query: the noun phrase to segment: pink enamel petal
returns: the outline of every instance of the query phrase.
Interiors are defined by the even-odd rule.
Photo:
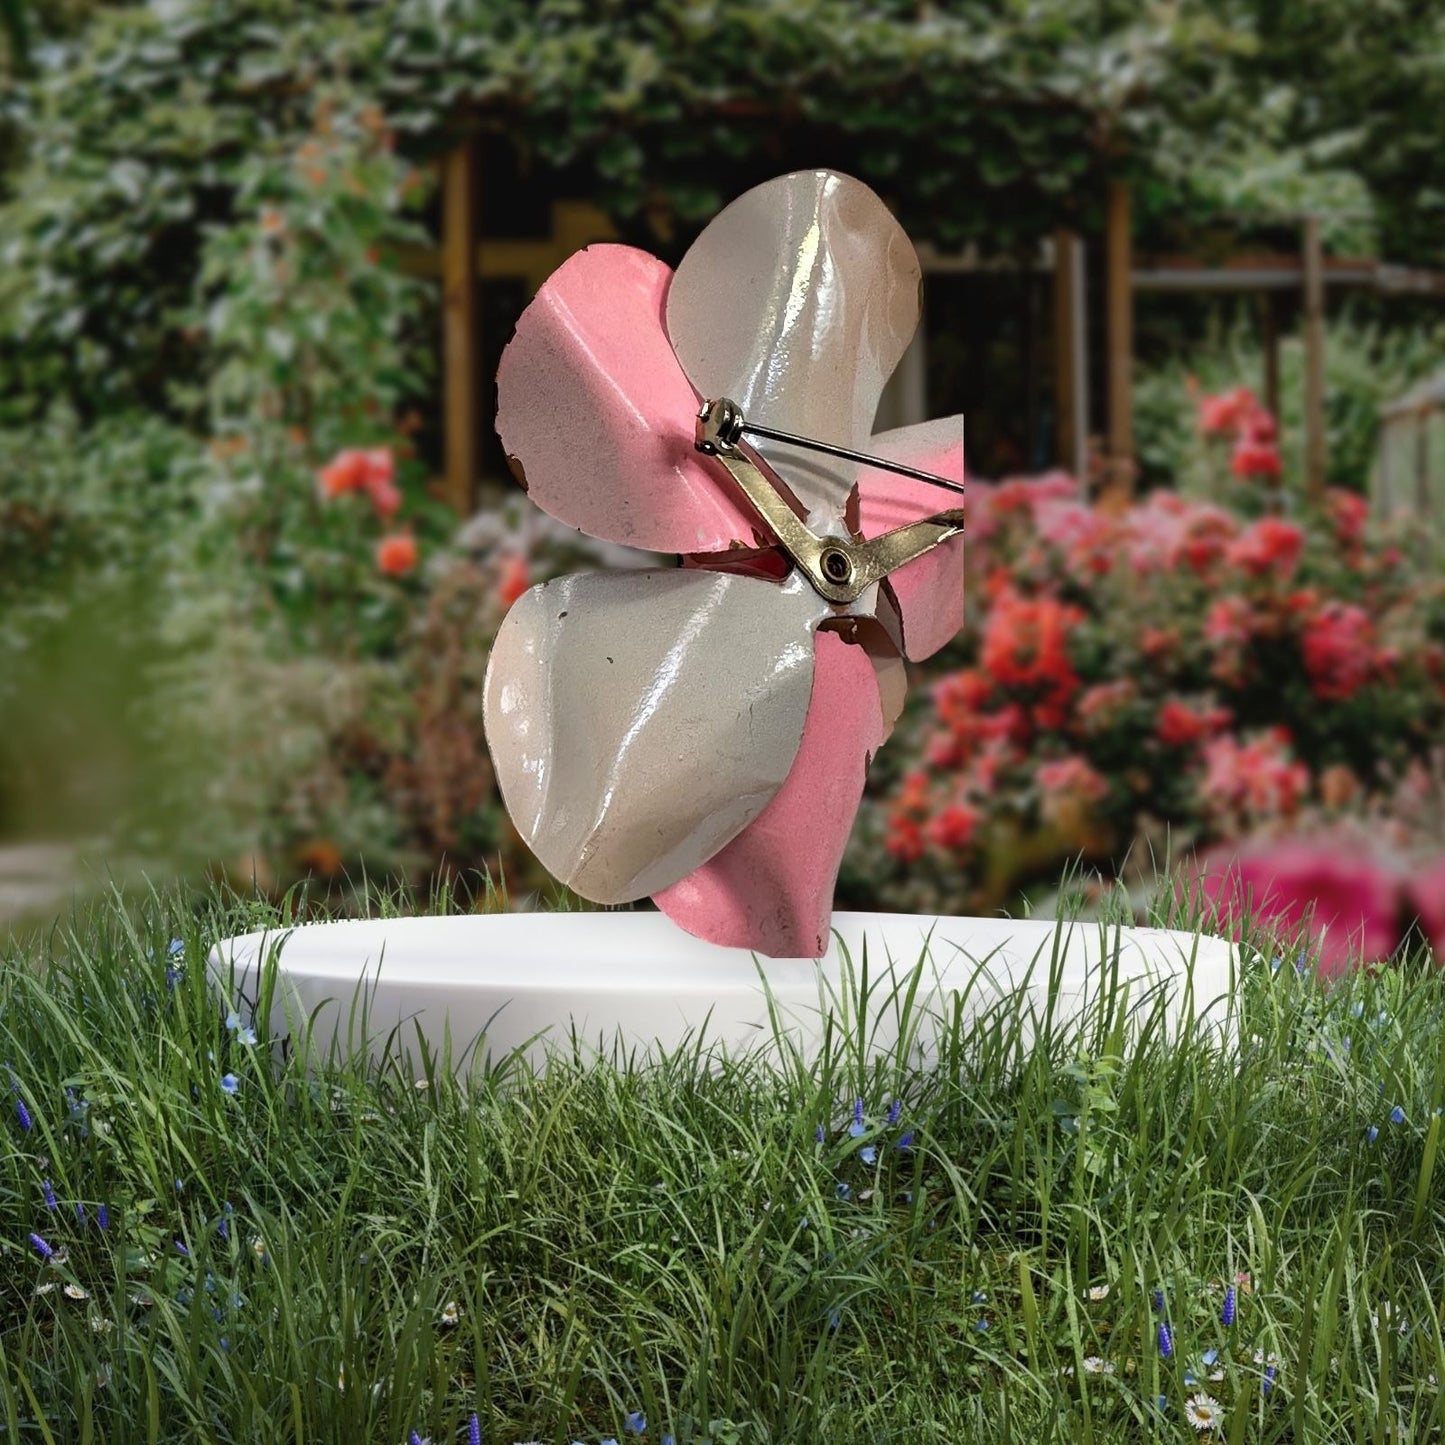
[[[714,855],[762,812],[785,781],[796,758],[812,693],[813,632],[828,609],[798,578],[781,585],[751,577],[688,568],[571,575],[532,588],[517,601],[502,624],[489,658],[483,696],[486,736],[503,801],[521,836],[548,870],[587,899],[606,904],[630,901],[669,886]]]
[[[920,267],[911,242],[881,200],[862,182],[829,170],[794,172],[747,191],[709,224],[683,257],[667,295],[666,328],[685,373],[704,398],[731,397],[750,420],[859,450],[870,435],[882,389],[912,338],[920,311]],[[829,463],[774,442],[756,444],[808,507],[839,510],[853,478],[848,464]]]
[[[773,957],[816,958],[827,950],[836,877],[862,795],[867,768],[887,732],[872,666],[864,649],[827,632],[818,633],[814,683],[801,745],[788,779],[763,812],[721,852],[674,885],[653,895],[658,908],[690,933],[718,944],[755,950]]]
[[[601,243],[573,255],[548,280],[523,313],[497,374],[497,429],[513,467],[534,502],[557,519],[599,539],[659,552],[723,551],[735,545],[754,546],[757,524],[721,466],[695,451],[693,428],[698,400],[671,347],[661,321],[671,273],[663,262],[636,248]]]
[[[964,536],[959,536],[894,572],[888,579],[901,618],[905,656],[921,662],[947,644],[962,628],[964,612]],[[877,469],[865,468],[859,474],[861,530],[866,539],[946,510],[964,506],[962,495]],[[878,434],[869,442],[869,453],[961,482],[964,478],[963,417],[955,416]]]

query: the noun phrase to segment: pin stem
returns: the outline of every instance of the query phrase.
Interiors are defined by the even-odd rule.
[[[875,467],[961,493],[967,491],[963,484],[902,464],[871,456],[849,449],[762,426],[743,420],[740,427],[743,432]]]

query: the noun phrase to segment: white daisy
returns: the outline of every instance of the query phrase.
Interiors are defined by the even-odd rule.
[[[73,1283],[66,1283],[63,1287],[64,1294],[72,1300],[83,1301],[89,1299],[89,1294],[83,1287]]]
[[[93,1333],[100,1335],[108,1334],[113,1327],[113,1321],[102,1314],[95,1313],[90,1316],[90,1327]]]
[[[1088,1300],[1092,1302],[1097,1302],[1105,1300],[1109,1296],[1111,1287],[1108,1283],[1090,1287],[1087,1293]]]
[[[441,1311],[440,1320],[441,1325],[449,1327],[457,1324],[461,1315],[461,1311],[455,1300],[446,1302]]]
[[[1088,1374],[1113,1374],[1116,1370],[1114,1363],[1105,1360],[1101,1357],[1092,1355],[1083,1358],[1082,1365],[1084,1372]]]
[[[1223,1412],[1219,1402],[1207,1394],[1202,1392],[1188,1398],[1185,1403],[1185,1415],[1190,1425],[1201,1433],[1218,1429],[1223,1422]]]
[[[47,1295],[58,1287],[56,1281],[49,1281],[36,1286],[34,1292],[36,1296],[42,1296]]]

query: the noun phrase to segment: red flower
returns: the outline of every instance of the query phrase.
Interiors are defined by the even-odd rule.
[[[318,472],[318,481],[323,495],[329,500],[362,489],[366,484],[367,470],[366,453],[356,449],[348,449],[339,452],[333,460]]]
[[[1198,410],[1198,423],[1200,431],[1206,435],[1223,435],[1236,432],[1246,418],[1263,409],[1250,389],[1240,386],[1225,392],[1202,398]]]
[[[885,848],[888,853],[904,863],[916,862],[926,850],[922,829],[915,819],[894,815],[889,821]]]
[[[378,568],[383,574],[394,577],[404,576],[414,568],[418,559],[418,549],[415,539],[408,533],[395,533],[381,539],[376,548],[376,561]]]
[[[1049,598],[1026,599],[1011,591],[1000,597],[991,610],[984,625],[979,658],[984,674],[1003,686],[1040,692],[1039,707],[1052,719],[1080,685],[1066,650],[1071,632],[1084,618],[1078,609]]]
[[[1279,477],[1283,468],[1277,445],[1272,442],[1245,435],[1238,440],[1233,450],[1230,464],[1232,473],[1241,478],[1258,476]]]
[[[1203,740],[1209,733],[1209,720],[1182,703],[1171,700],[1165,702],[1160,709],[1156,724],[1156,736],[1160,742],[1169,747],[1189,747]]]
[[[1230,737],[1219,737],[1204,745],[1205,772],[1200,785],[1201,800],[1208,811],[1231,825],[1243,820],[1265,820],[1293,815],[1309,786],[1309,769],[1291,759],[1288,731],[1281,727],[1244,743]]]
[[[1139,644],[1142,656],[1149,661],[1159,663],[1170,660],[1177,651],[1180,643],[1179,630],[1145,626],[1140,633]]]
[[[529,569],[525,557],[515,553],[509,555],[503,560],[496,594],[503,606],[509,607],[519,599],[530,587]]]
[[[1373,679],[1376,672],[1375,634],[1373,621],[1360,606],[1335,600],[1325,603],[1307,625],[1302,641],[1302,652],[1314,695],[1321,700],[1347,700]]]
[[[1206,860],[1199,882],[1202,898],[1216,908],[1223,926],[1237,934],[1247,917],[1278,930],[1296,946],[1319,945],[1319,976],[1335,978],[1353,964],[1389,957],[1398,942],[1401,886],[1394,873],[1352,847],[1291,840],[1230,857],[1218,852]]]
[[[1365,498],[1355,493],[1332,487],[1326,494],[1326,508],[1340,545],[1346,547],[1355,547],[1363,541],[1370,506]]]
[[[394,484],[395,468],[391,449],[383,447],[371,449],[344,449],[317,474],[320,488],[324,498],[333,499],[352,492],[366,491],[379,517],[388,522],[400,507],[402,498]]]
[[[1227,557],[1230,563],[1259,578],[1273,573],[1283,578],[1291,576],[1302,554],[1305,537],[1301,527],[1274,517],[1265,517],[1255,522],[1229,547]]]
[[[968,847],[974,837],[980,818],[978,812],[965,804],[953,803],[943,808],[928,824],[928,839],[937,847],[946,851],[960,851]]]

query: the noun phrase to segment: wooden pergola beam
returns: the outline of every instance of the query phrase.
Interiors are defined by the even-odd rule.
[[[443,288],[445,485],[447,499],[460,516],[471,514],[481,455],[480,335],[476,257],[480,227],[478,197],[477,142],[470,138],[453,149],[443,160],[443,175],[441,264]]]
[[[1116,180],[1110,183],[1106,216],[1105,253],[1108,368],[1108,469],[1110,489],[1126,496],[1132,494],[1135,474],[1132,391],[1133,332],[1133,302],[1131,216],[1130,193],[1126,182]]]
[[[1305,219],[1302,235],[1302,264],[1304,284],[1304,356],[1305,492],[1308,503],[1317,505],[1323,501],[1326,464],[1324,350],[1324,270],[1320,221],[1316,216]]]
[[[1057,440],[1056,459],[1061,467],[1083,480],[1087,469],[1088,424],[1088,394],[1085,285],[1082,239],[1075,231],[1059,228],[1054,237],[1054,293],[1055,407]]]

